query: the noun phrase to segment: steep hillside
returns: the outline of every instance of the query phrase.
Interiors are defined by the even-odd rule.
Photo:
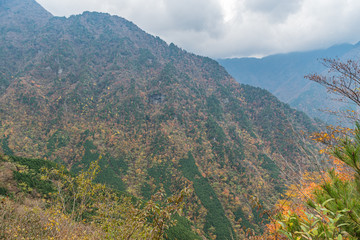
[[[360,45],[343,44],[334,46],[328,49],[305,52],[300,52],[285,54],[274,55],[258,59],[254,58],[222,59],[218,60],[234,78],[239,82],[263,88],[269,91],[281,100],[289,104],[293,107],[308,114],[313,117],[317,117],[326,122],[334,124],[338,119],[323,111],[330,110],[343,110],[350,107],[346,105],[334,100],[336,97],[327,93],[325,88],[304,78],[305,75],[312,73],[326,71],[325,67],[321,63],[321,59],[326,58],[348,58],[358,54]]]
[[[166,235],[166,239],[187,239],[200,240],[200,236],[193,232],[191,222],[184,217],[177,214],[183,207],[185,198],[190,197],[191,191],[187,188],[167,198],[158,194],[149,201],[145,201],[125,193],[107,187],[94,181],[99,169],[98,161],[93,162],[89,168],[83,169],[80,173],[74,174],[68,171],[64,167],[48,160],[23,158],[14,156],[8,156],[0,154],[0,239],[7,239],[143,239],[163,239]]]
[[[77,171],[102,156],[100,163],[102,169],[98,181],[148,200],[162,185],[168,195],[187,184],[191,184],[196,196],[189,201],[186,213],[198,233],[206,238],[227,239],[242,235],[245,228],[259,230],[260,214],[253,208],[250,199],[258,198],[266,207],[271,206],[280,195],[287,181],[296,178],[296,173],[310,168],[318,150],[306,138],[307,134],[316,130],[316,125],[305,115],[282,103],[267,91],[245,85],[241,86],[214,60],[188,53],[173,44],[169,45],[160,39],[147,34],[132,23],[122,18],[101,13],[85,13],[67,18],[49,17],[45,9],[41,23],[35,24],[32,34],[23,34],[20,44],[10,38],[3,38],[0,43],[0,61],[5,64],[7,55],[13,60],[1,72],[2,91],[0,97],[0,145],[3,153],[29,157],[43,158],[67,164],[73,171]],[[14,24],[14,30],[7,29],[0,23],[6,37],[14,31],[20,34],[24,31],[24,26]],[[27,11],[19,2],[17,14]],[[11,1],[1,1],[2,5]]]

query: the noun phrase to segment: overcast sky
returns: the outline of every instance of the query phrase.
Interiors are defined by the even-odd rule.
[[[360,41],[360,0],[354,0],[60,0],[36,0],[55,16],[68,16],[86,11],[92,11],[105,12],[123,17],[133,22],[147,32],[160,37],[169,43],[173,43],[186,50],[194,53],[215,58],[226,57],[265,56],[270,54],[309,50],[328,47],[335,44],[344,43],[355,43]]]

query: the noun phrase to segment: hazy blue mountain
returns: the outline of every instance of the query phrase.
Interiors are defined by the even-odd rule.
[[[319,118],[326,122],[333,123],[337,121],[336,117],[330,115],[322,110],[340,110],[348,107],[343,104],[334,100],[335,97],[327,93],[325,88],[304,78],[304,76],[310,73],[321,73],[327,69],[321,63],[321,59],[326,58],[334,58],[347,59],[355,56],[359,56],[360,43],[354,45],[346,44],[336,45],[327,49],[317,50],[305,52],[298,52],[273,55],[262,58],[244,58],[222,59],[218,60],[235,79],[239,82],[267,89],[281,100],[289,104],[296,109],[301,110],[313,117]]]

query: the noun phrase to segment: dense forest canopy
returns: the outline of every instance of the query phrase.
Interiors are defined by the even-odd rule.
[[[99,172],[93,180],[97,184],[103,184],[151,205],[151,199],[159,193],[165,199],[175,195],[185,188],[193,193],[184,203],[184,211],[172,215],[182,230],[170,228],[169,238],[182,232],[182,239],[194,238],[225,239],[244,238],[246,232],[260,232],[264,225],[261,213],[254,208],[254,198],[266,208],[271,208],[285,191],[286,183],[295,181],[303,172],[314,169],[314,161],[322,162],[318,155],[318,147],[306,137],[311,133],[318,130],[318,124],[302,113],[292,109],[265,90],[247,85],[240,85],[214,60],[189,53],[173,44],[168,44],[159,38],[149,35],[132,23],[122,18],[102,13],[88,12],[67,18],[52,16],[33,0],[19,1],[4,0],[0,2],[0,97],[0,149],[6,155],[27,159],[41,159],[62,165],[74,174],[79,174],[98,160]],[[28,180],[23,175],[24,189],[36,196],[44,190],[35,188],[32,184],[41,180]],[[143,213],[141,206],[129,209]],[[143,234],[147,234],[151,226],[146,225]],[[80,229],[90,225],[78,225]],[[6,185],[2,191],[7,195]]]

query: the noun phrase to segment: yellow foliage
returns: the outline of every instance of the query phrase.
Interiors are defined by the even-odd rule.
[[[65,168],[55,169],[44,169],[40,180],[51,180],[56,188],[56,192],[49,194],[50,199],[32,200],[27,199],[17,202],[7,197],[0,197],[0,239],[100,239],[162,239],[165,231],[175,223],[172,219],[172,215],[176,213],[180,214],[184,204],[183,198],[188,195],[190,189],[186,188],[178,194],[165,199],[163,189],[152,197],[149,202],[135,201],[130,196],[121,195],[107,188],[102,184],[93,183],[95,178],[100,169],[97,160],[90,165],[88,171],[82,171],[75,176],[69,175]]]

